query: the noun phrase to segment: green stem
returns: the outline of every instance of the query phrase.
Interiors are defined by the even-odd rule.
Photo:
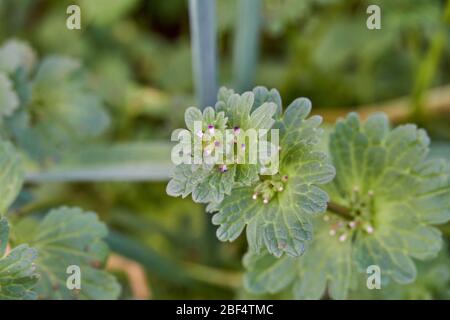
[[[350,221],[354,218],[351,214],[349,209],[345,207],[333,202],[330,202],[329,201],[327,210],[332,213],[336,215],[340,216],[340,217]]]
[[[185,262],[184,265],[187,274],[190,278],[206,283],[227,288],[238,289],[242,284],[242,274],[238,272],[226,271],[199,264],[189,262]]]

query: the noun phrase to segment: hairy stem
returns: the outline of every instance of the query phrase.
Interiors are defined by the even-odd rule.
[[[350,208],[349,210],[348,208],[338,204],[336,203],[330,202],[329,201],[327,210],[330,212],[343,218],[346,220],[353,220],[353,217],[350,212]]]

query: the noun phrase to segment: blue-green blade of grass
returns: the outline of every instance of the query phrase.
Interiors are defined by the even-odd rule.
[[[214,105],[216,101],[217,85],[217,67],[216,38],[216,5],[215,0],[189,0],[189,7],[191,34],[192,56],[194,79],[199,106],[203,108]]]

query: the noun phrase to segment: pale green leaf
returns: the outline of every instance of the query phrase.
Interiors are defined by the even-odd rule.
[[[276,191],[266,190],[271,196],[269,203],[265,205],[261,199],[253,200],[258,193],[258,188],[237,188],[218,206],[220,210],[213,216],[213,223],[219,226],[217,233],[218,238],[223,241],[234,241],[247,226],[247,240],[252,251],[259,252],[265,248],[272,254],[278,257],[285,253],[290,256],[300,256],[304,252],[306,243],[313,238],[311,218],[315,215],[325,212],[329,196],[318,185],[328,183],[334,176],[335,172],[333,167],[324,153],[315,152],[314,148],[320,137],[320,120],[316,117],[307,118],[311,108],[305,99],[295,100],[288,108],[280,124],[286,130],[281,139],[281,161],[279,171],[279,176],[287,176],[288,180],[280,185],[280,180],[274,183],[283,189]],[[258,186],[265,185],[262,181]],[[276,176],[270,179],[277,179]]]
[[[19,104],[19,101],[17,96],[13,89],[12,82],[7,78],[5,74],[0,73],[0,121],[4,117],[11,115],[17,108]]]
[[[213,223],[220,226],[217,231],[218,238],[222,241],[232,241],[236,239],[247,224],[247,240],[252,251],[259,252],[265,247],[270,253],[278,257],[285,253],[291,256],[298,256],[303,254],[306,242],[312,239],[312,230],[311,217],[325,211],[328,198],[327,194],[315,185],[309,186],[303,183],[299,177],[292,177],[284,191],[279,193],[278,197],[267,204],[263,204],[261,200],[257,201],[252,199],[253,188],[237,188],[219,205],[220,211],[213,218]]]
[[[15,199],[20,191],[23,183],[23,175],[21,163],[19,156],[10,143],[0,141],[0,215],[3,215]]]
[[[356,229],[349,232],[348,239],[352,238],[353,256],[356,266],[355,271],[364,272],[369,265],[378,265],[382,270],[385,283],[391,279],[399,283],[409,283],[415,280],[417,272],[413,258],[422,260],[435,257],[441,248],[442,243],[440,231],[429,225],[446,222],[450,219],[450,171],[446,162],[438,159],[427,160],[429,140],[425,132],[413,125],[402,125],[390,131],[387,116],[380,114],[372,115],[363,125],[356,114],[350,114],[346,119],[339,122],[330,138],[330,150],[333,162],[337,170],[336,180],[327,188],[333,201],[348,208],[357,225]]]
[[[37,296],[34,290],[38,277],[34,263],[36,259],[37,254],[36,250],[30,248],[24,244],[13,249],[8,255],[2,258],[0,255],[0,300],[29,300],[36,299]]]
[[[349,242],[341,242],[335,237],[330,237],[327,228],[321,223],[317,223],[315,236],[304,256],[297,258],[285,256],[278,258],[272,256],[265,252],[261,254],[247,253],[244,259],[244,265],[247,270],[244,280],[247,290],[256,293],[275,293],[285,290],[289,290],[295,299],[320,299],[328,289],[330,296],[335,299],[346,299],[351,282],[351,246]]]
[[[0,257],[3,257],[5,253],[8,242],[9,234],[9,226],[8,222],[5,217],[0,217]]]
[[[276,117],[278,118],[282,113],[282,100],[280,95],[278,91],[275,89],[268,90],[266,87],[260,86],[258,86],[253,89],[254,97],[254,103],[252,109],[252,111],[267,102],[270,102],[275,103],[277,107],[276,112]]]
[[[194,122],[199,121],[197,122],[201,122],[203,121],[203,117],[202,113],[198,108],[194,107],[189,107],[185,112],[185,119],[186,127],[192,132],[194,132]]]
[[[244,267],[248,270],[244,278],[244,284],[247,290],[254,293],[276,293],[291,285],[298,275],[298,260],[291,257],[276,258],[266,252],[259,254],[248,252],[244,257],[243,261]]]
[[[104,263],[108,250],[107,246],[103,240],[106,236],[107,232],[106,226],[98,220],[96,214],[89,212],[85,212],[77,208],[62,207],[51,211],[38,223],[34,223],[34,228],[28,223],[27,228],[21,228],[21,224],[26,225],[23,219],[15,230],[16,236],[21,242],[27,242],[37,250],[39,254],[36,264],[41,277],[36,288],[40,298],[47,299],[116,299],[120,292],[120,287],[113,276],[100,269]],[[72,265],[77,265],[81,271],[81,290],[71,290],[67,288],[66,281],[68,277],[67,268]]]
[[[0,48],[0,70],[8,74],[11,74],[17,70],[17,69],[22,68],[27,72],[31,71],[35,63],[36,58],[33,50],[29,45],[24,42],[12,39],[6,42]]]

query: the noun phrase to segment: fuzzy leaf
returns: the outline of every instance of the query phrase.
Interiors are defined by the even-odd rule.
[[[7,142],[0,142],[0,216],[6,212],[6,211],[15,199],[20,191],[23,181],[23,174],[21,164],[21,160],[11,144]]]
[[[60,56],[51,56],[44,59],[38,66],[36,72],[32,73],[23,72],[27,67],[22,59],[18,59],[19,66],[13,75],[17,93],[20,99],[20,107],[10,116],[5,124],[7,131],[20,147],[24,149],[34,158],[40,159],[47,158],[55,153],[89,138],[95,137],[104,132],[109,125],[110,119],[101,100],[88,89],[85,81],[82,76],[80,63],[76,60]]]
[[[109,116],[105,111],[102,102],[94,95],[88,91],[76,76],[80,68],[80,63],[75,60],[63,57],[53,56],[43,60],[38,69],[36,76],[33,80],[33,104],[38,104],[46,106],[46,112],[41,120],[39,129],[44,135],[44,125],[63,126],[65,131],[81,139],[88,137],[95,136],[103,132],[109,124]]]
[[[288,288],[292,291],[292,296],[297,299],[320,299],[328,286],[330,296],[335,299],[345,299],[351,283],[351,246],[349,242],[339,242],[337,238],[328,236],[328,229],[322,225],[314,225],[317,229],[314,240],[308,248],[307,253],[299,258],[293,258],[286,256],[275,258],[266,252],[261,255],[248,252],[244,259],[244,265],[247,269],[244,282],[248,290],[255,293],[275,293]]]
[[[318,141],[317,137],[311,138],[313,134],[317,135],[317,126],[321,123],[314,117],[306,119],[311,107],[306,104],[293,104],[286,111],[281,125],[286,128],[295,127],[297,141],[292,145],[287,132],[281,140],[281,158],[280,175],[287,175],[289,179],[284,186],[284,190],[278,193],[266,204],[252,199],[255,193],[255,188],[238,188],[233,190],[231,196],[225,198],[219,206],[220,211],[213,216],[213,223],[219,226],[217,233],[218,238],[223,241],[233,241],[238,237],[247,225],[247,240],[252,251],[259,252],[265,247],[272,254],[278,257],[285,253],[291,256],[298,256],[303,254],[306,242],[312,239],[312,230],[311,217],[325,211],[329,196],[317,186],[329,182],[335,175],[334,169],[329,163],[325,154],[318,152],[313,152],[314,144]]]
[[[3,44],[0,48],[0,70],[8,74],[14,73],[17,69],[22,68],[27,72],[31,71],[35,63],[36,58],[33,50],[29,46],[29,45],[23,42],[15,40],[9,40]]]
[[[356,286],[362,286],[358,281],[366,281],[365,277],[357,276],[360,272],[365,273],[368,266],[377,265],[381,268],[382,282],[385,286],[391,280],[401,284],[410,283],[416,278],[417,270],[413,259],[428,259],[436,256],[442,246],[441,233],[429,224],[444,223],[450,219],[450,170],[447,161],[427,158],[429,140],[425,132],[412,125],[402,125],[390,131],[386,115],[375,114],[362,124],[356,114],[350,114],[346,119],[339,122],[330,136],[330,151],[337,173],[334,181],[326,186],[332,202],[348,210],[348,215],[353,217],[350,221],[334,214],[327,214],[323,220],[314,221],[315,237],[308,247],[305,255],[296,259],[298,269],[287,268],[282,271],[296,274],[283,274],[283,279],[294,279],[282,288],[274,285],[264,287],[265,276],[270,265],[275,264],[279,266],[288,264],[289,257],[282,257],[283,261],[274,260],[265,264],[248,264],[247,287],[253,291],[262,292],[274,292],[290,287],[294,297],[301,299],[318,299],[327,291],[332,298],[345,299],[357,280]]]
[[[253,89],[254,97],[254,105],[253,103],[252,111],[263,104],[267,102],[270,102],[275,103],[276,107],[277,105],[276,115],[277,119],[282,113],[282,101],[281,97],[279,93],[276,89],[272,89],[269,91],[266,87],[260,86],[258,86]]]
[[[298,260],[294,258],[286,256],[277,259],[267,252],[260,254],[249,252],[244,256],[243,263],[248,272],[245,274],[244,281],[245,288],[251,292],[256,293],[276,293],[286,288],[296,279],[298,271]]]
[[[37,254],[36,250],[30,248],[24,244],[15,248],[6,256],[2,258],[0,257],[0,300],[25,300],[36,299],[36,294],[33,289],[38,281],[38,276],[35,271],[34,261],[35,261]]]
[[[168,195],[176,197],[180,196],[184,198],[190,194],[202,180],[205,180],[211,169],[206,167],[207,166],[181,164],[176,167],[173,173],[172,178],[169,182],[166,189]]]
[[[193,165],[181,164],[176,167],[166,189],[167,193],[172,196],[180,196],[185,197],[190,194],[195,202],[204,203],[213,202],[217,204],[221,202],[225,196],[230,194],[233,187],[240,186],[248,186],[259,180],[259,169],[257,164],[228,164],[224,170],[219,166],[214,166],[209,164]],[[265,103],[250,113],[254,100],[254,94],[249,92],[239,95],[225,88],[220,88],[218,95],[219,100],[216,104],[215,109],[208,107],[202,112],[194,107],[188,108],[185,113],[185,120],[187,128],[193,133],[194,129],[194,121],[202,121],[202,134],[214,136],[208,127],[212,125],[214,130],[221,131],[222,137],[226,138],[223,130],[238,127],[243,129],[247,128],[258,129],[270,129],[274,122],[273,117],[277,108],[274,103]],[[231,145],[226,142],[225,150],[218,151],[223,154],[235,146],[231,139]],[[193,150],[204,154],[203,145],[201,150]],[[195,144],[192,148],[198,148]],[[198,136],[199,132],[194,132]],[[203,144],[208,140],[203,140]]]
[[[17,96],[13,89],[13,86],[10,80],[2,73],[0,73],[0,121],[4,117],[12,114],[17,108],[19,104],[19,101]]]
[[[236,166],[231,166],[228,171],[223,173],[216,169],[213,169],[207,177],[201,181],[195,187],[192,193],[192,197],[195,202],[201,203],[205,203],[214,202],[218,203],[222,201],[225,195],[229,195],[233,186]]]
[[[192,132],[194,132],[194,122],[197,121],[203,121],[203,117],[202,113],[198,108],[194,107],[189,107],[185,112],[185,119],[186,127]]]
[[[9,234],[9,225],[5,217],[0,217],[0,257],[3,257],[5,253],[8,242]]]
[[[40,298],[49,299],[116,299],[120,292],[120,288],[114,277],[103,270],[99,269],[103,264],[108,252],[108,248],[103,240],[107,233],[106,225],[98,221],[97,216],[91,212],[84,212],[77,208],[60,207],[62,208],[51,210],[40,223],[33,223],[29,220],[22,220],[15,229],[16,237],[21,242],[27,242],[39,252],[39,256],[37,260],[38,271],[41,277],[36,289]],[[65,272],[70,265],[79,266],[81,271],[81,290],[69,290],[66,286],[66,281],[69,275]]]
[[[385,275],[400,283],[411,283],[416,278],[416,269],[412,258],[424,259],[436,256],[441,246],[441,236],[439,231],[428,224],[433,223],[442,223],[450,220],[450,178],[448,164],[442,160],[426,160],[428,150],[429,140],[424,130],[418,129],[413,125],[402,125],[390,131],[386,116],[379,114],[373,115],[362,125],[356,114],[350,114],[345,120],[338,123],[330,139],[330,150],[338,173],[333,184],[336,200],[342,205],[352,208],[366,204],[369,209],[360,209],[361,220],[365,223],[370,223],[374,230],[372,234],[356,229],[354,245],[355,259],[360,270],[365,270],[368,265],[375,264],[381,267]],[[356,205],[355,196],[359,199]]]

